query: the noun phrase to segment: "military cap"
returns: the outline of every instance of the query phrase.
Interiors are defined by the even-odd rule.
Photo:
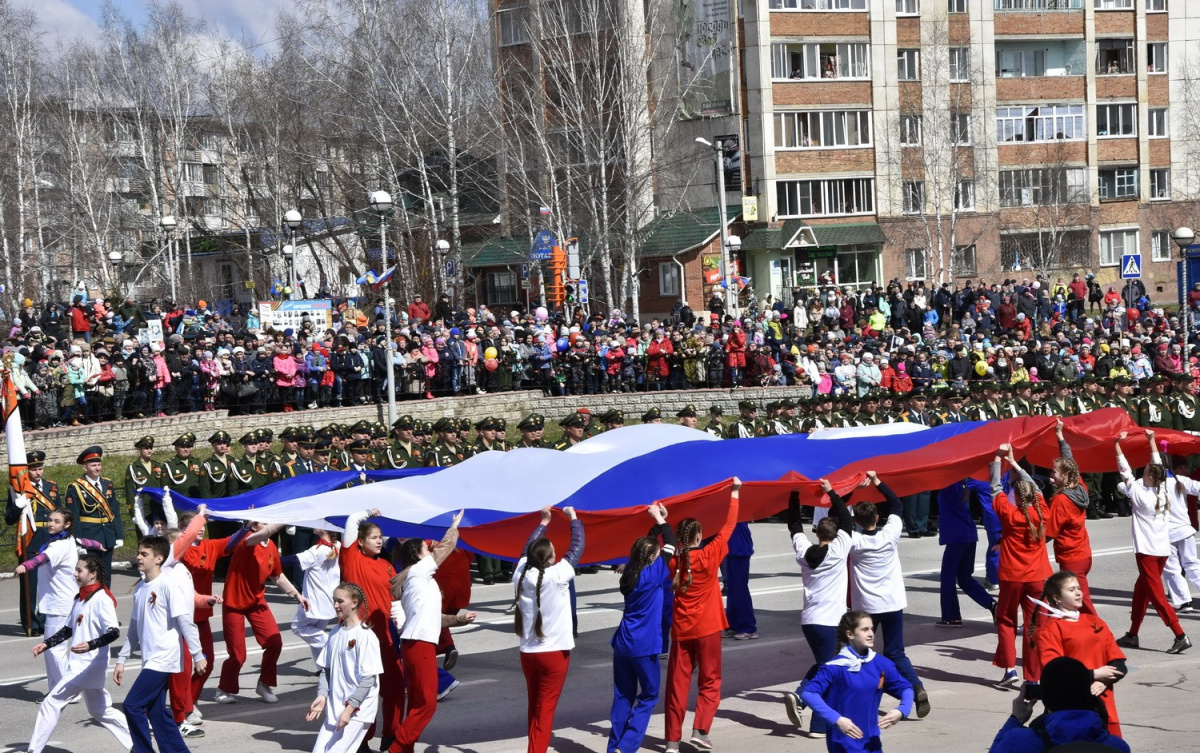
[[[212,444],[232,444],[232,438],[225,430],[218,430],[211,435],[208,440]]]
[[[1054,386],[1067,387],[1075,386],[1076,380],[1060,375],[1055,377],[1053,381]]]
[[[738,402],[738,406],[739,410],[750,410],[757,411],[758,409],[756,404],[751,400],[742,400]]]
[[[81,465],[96,460],[102,460],[103,456],[103,451],[101,447],[97,445],[93,445],[82,451],[77,458],[77,464]]]
[[[292,426],[286,426],[279,434],[280,440],[295,441],[297,433],[297,429]]]
[[[536,413],[532,413],[527,416],[519,423],[517,428],[523,431],[530,430],[536,430],[543,427],[545,419],[541,414]]]
[[[1131,378],[1128,376],[1122,375],[1115,377],[1111,380],[1114,386],[1121,386],[1130,385],[1133,383]]]
[[[1160,373],[1152,374],[1148,379],[1144,380],[1147,385],[1151,385],[1168,382],[1168,380],[1166,376]]]
[[[599,416],[600,421],[607,424],[611,423],[622,424],[624,423],[624,414],[622,410],[616,409],[610,409]]]
[[[317,430],[314,436],[318,441],[325,440],[329,440],[336,436],[336,432],[330,424]]]
[[[312,434],[305,432],[298,432],[296,439],[298,445],[305,448],[314,446],[315,441],[314,437]]]
[[[714,404],[709,407],[708,411],[710,415],[714,416],[718,416],[723,415],[723,408],[719,405]]]
[[[370,422],[364,419],[363,419],[350,426],[350,433],[360,433],[371,434],[371,429]]]
[[[472,425],[471,420],[465,417],[457,419],[458,430],[461,432],[471,431]]]
[[[431,421],[424,420],[421,425],[423,433],[427,435],[433,432],[433,425]]]
[[[493,430],[496,428],[495,419],[491,416],[487,416],[473,424],[476,431]]]
[[[274,436],[273,430],[269,428],[262,428],[258,430],[258,432],[263,440],[261,441],[271,442]]]
[[[27,468],[38,468],[44,466],[46,455],[43,451],[34,450],[26,453],[26,464]]]
[[[392,425],[392,429],[408,430],[414,428],[414,421],[412,415],[403,415],[396,419],[396,420]]]
[[[190,432],[186,432],[175,439],[172,446],[181,447],[193,447],[196,441],[196,437],[194,433]]]
[[[455,419],[444,417],[438,419],[433,425],[433,431],[438,432],[442,432],[457,431],[457,424]]]
[[[497,431],[501,432],[505,432],[507,428],[507,423],[506,419],[502,418],[494,418],[494,427]]]
[[[781,409],[793,409],[797,407],[797,402],[790,398],[786,398],[778,403]]]
[[[383,438],[388,436],[388,429],[386,425],[381,422],[376,422],[372,424],[370,433],[373,438]]]
[[[1083,384],[1088,384],[1097,383],[1099,380],[1094,372],[1088,372],[1083,375],[1081,380]]]
[[[1187,373],[1181,372],[1172,375],[1171,377],[1172,381],[1185,383],[1192,381],[1194,377]]]
[[[314,450],[316,454],[329,454],[331,451],[332,443],[327,437],[316,441],[314,445]]]
[[[371,449],[370,441],[363,439],[359,439],[349,443],[347,448],[350,452],[363,453],[369,453]]]
[[[153,449],[155,441],[153,436],[146,435],[140,438],[134,444],[134,448],[139,449]]]
[[[261,434],[256,429],[245,433],[238,441],[243,445],[255,444],[261,441]]]
[[[676,417],[696,417],[697,413],[694,405],[689,404],[676,413]]]
[[[954,388],[948,390],[944,396],[947,400],[966,400],[966,395],[965,390]]]
[[[644,414],[641,419],[643,423],[662,418],[661,410],[657,407],[653,407]]]
[[[562,428],[579,427],[581,428],[586,426],[586,421],[582,415],[577,413],[571,413],[561,419],[557,422]]]
[[[918,387],[911,391],[908,396],[911,399],[920,399],[924,400],[928,398],[928,394],[926,388],[922,387]]]
[[[771,401],[765,404],[765,410],[770,411],[778,410],[780,407],[779,401]]]
[[[315,433],[315,428],[310,424],[304,424],[297,427],[297,432],[300,434],[307,434],[311,436]]]

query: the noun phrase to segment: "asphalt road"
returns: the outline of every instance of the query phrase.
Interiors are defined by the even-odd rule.
[[[911,657],[930,694],[933,711],[927,719],[904,722],[883,735],[887,751],[986,750],[1009,712],[1014,694],[991,687],[1000,672],[989,663],[996,643],[989,615],[963,596],[964,629],[938,628],[938,569],[941,552],[934,539],[902,541],[909,604],[905,630]],[[793,688],[813,659],[799,631],[799,578],[784,525],[755,524],[752,586],[761,639],[725,643],[723,699],[711,736],[717,751],[825,751],[825,742],[800,736],[786,718],[780,693]],[[524,750],[525,692],[510,616],[503,614],[512,594],[506,585],[475,586],[472,607],[480,613],[479,623],[459,631],[456,642],[462,654],[455,672],[462,685],[442,703],[421,744],[443,751],[515,752]],[[285,639],[280,669],[279,703],[268,707],[246,691],[235,705],[221,706],[211,702],[217,679],[210,679],[201,703],[206,737],[188,742],[192,751],[308,751],[315,740],[316,728],[303,719],[316,690],[309,650],[287,631],[295,606],[275,594],[272,604]],[[1167,752],[1197,749],[1193,729],[1200,688],[1189,676],[1200,675],[1200,646],[1178,657],[1164,654],[1172,635],[1151,611],[1141,632],[1143,649],[1129,652],[1130,675],[1117,686],[1117,701],[1125,734],[1134,750]],[[611,634],[621,615],[616,573],[604,571],[578,579],[580,636],[557,717],[553,750],[570,753],[605,750],[611,694]],[[43,663],[28,652],[36,641],[22,637],[17,626],[17,583],[4,579],[0,591],[0,745],[25,750],[39,700],[46,691]],[[1136,575],[1127,519],[1091,523],[1095,563],[1090,579],[1097,608],[1118,636],[1128,627],[1129,597]],[[82,704],[68,706],[47,751],[115,751],[114,739],[91,722]],[[133,576],[119,572],[114,584],[122,620],[127,623]],[[647,750],[663,750],[661,703],[644,745]],[[243,671],[242,688],[254,687],[259,651],[251,639],[250,659]],[[1184,627],[1200,643],[1200,616],[1183,615]],[[219,620],[214,620],[218,663],[225,658]],[[126,691],[109,683],[109,689],[118,704]]]

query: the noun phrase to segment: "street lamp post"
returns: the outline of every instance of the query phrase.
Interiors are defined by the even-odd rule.
[[[723,283],[725,287],[724,295],[726,312],[737,316],[737,297],[732,288],[731,271],[731,261],[726,211],[724,168],[724,144],[719,138],[715,144],[702,137],[697,137],[695,141],[714,150],[717,185],[717,199],[719,215]]]
[[[1190,351],[1191,307],[1189,301],[1190,287],[1188,275],[1188,266],[1187,249],[1195,243],[1195,233],[1190,227],[1180,227],[1173,233],[1173,239],[1180,250],[1182,264],[1181,277],[1183,293],[1183,298],[1181,307],[1183,334],[1183,343],[1182,347],[1184,361],[1186,364]]]
[[[176,265],[173,250],[173,241],[172,236],[177,224],[175,218],[171,215],[164,215],[160,220],[159,225],[165,236],[168,261],[168,272],[171,296],[173,301],[177,299]]]
[[[293,209],[287,211],[284,216],[283,223],[289,233],[289,244],[284,247],[283,252],[288,262],[289,277],[287,286],[293,290],[292,297],[295,297],[296,276],[295,271],[295,234],[302,224],[302,216],[298,210]]]
[[[123,266],[124,256],[122,252],[114,249],[107,253],[107,260],[113,265],[114,271],[114,288],[119,290],[120,280],[120,271]]]
[[[387,390],[388,422],[389,428],[396,420],[396,407],[392,345],[391,320],[392,306],[390,294],[389,283],[385,282],[383,286],[385,309],[384,321],[386,342],[385,351],[387,359]],[[380,216],[381,262],[385,271],[387,263],[387,214],[393,207],[392,197],[385,191],[380,190],[372,193],[369,198],[371,208]]]
[[[288,268],[288,277],[283,292],[285,296],[294,297],[294,280],[295,276],[294,257],[294,247],[290,244],[285,244],[282,249],[282,253]]]
[[[450,252],[450,246],[449,242],[443,239],[438,239],[435,245],[442,264],[442,273],[444,282],[449,291],[452,301],[455,300],[455,292],[451,276],[447,271],[446,265],[449,252]]]

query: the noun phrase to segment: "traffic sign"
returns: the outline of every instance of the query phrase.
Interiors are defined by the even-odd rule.
[[[585,279],[581,279],[577,281],[576,291],[577,289],[578,302],[582,305],[587,305],[589,302],[588,287],[588,281]]]
[[[523,279],[528,279],[530,272],[530,263],[522,263],[520,266],[520,277]]]
[[[1132,254],[1123,254],[1121,264],[1121,275],[1122,279],[1136,279],[1142,277],[1141,253],[1134,253]]]
[[[454,277],[456,269],[454,259],[449,259],[445,261],[444,268],[444,272],[446,277]]]
[[[557,245],[553,233],[547,230],[543,230],[538,232],[533,241],[529,254],[528,259],[535,262],[548,261],[552,258],[554,247]]]

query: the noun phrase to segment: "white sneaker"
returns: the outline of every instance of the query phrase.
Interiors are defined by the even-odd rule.
[[[455,689],[461,684],[458,680],[454,680],[445,690],[438,694],[437,698],[438,702],[444,699]]]
[[[237,697],[233,695],[220,690],[218,690],[214,699],[217,704],[232,704],[237,702]]]
[[[278,698],[270,687],[265,685],[261,682],[259,682],[256,689],[257,694],[261,697],[264,702],[270,704],[278,703]]]
[[[203,723],[203,717],[199,710],[195,710],[186,717],[185,722],[194,726],[201,726]]]
[[[191,739],[200,738],[205,736],[205,732],[197,727],[190,724],[185,720],[184,722],[179,725],[179,731],[182,737],[186,739]]]

